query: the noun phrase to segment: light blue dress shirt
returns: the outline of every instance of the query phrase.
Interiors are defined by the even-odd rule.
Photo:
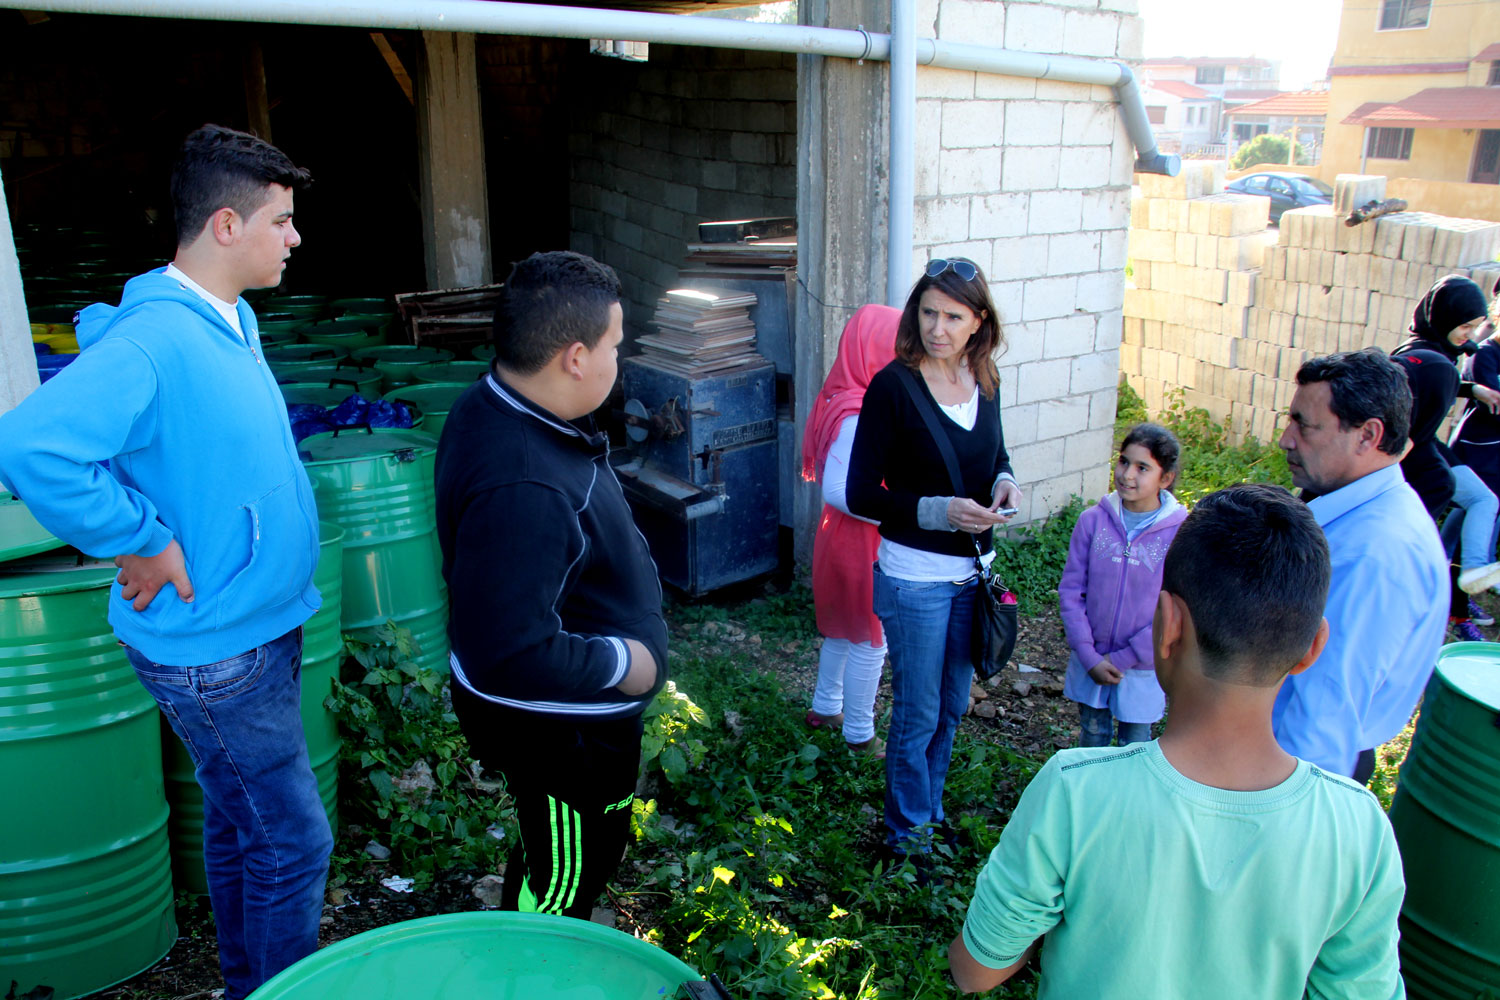
[[[1287,752],[1341,775],[1352,775],[1360,751],[1378,746],[1398,734],[1407,723],[1429,677],[1445,633],[1449,591],[1448,568],[1436,526],[1395,464],[1308,502],[1327,538],[1332,562],[1332,579],[1325,615],[1330,625],[1330,640],[1317,661],[1303,673],[1287,678],[1273,708],[1273,727],[1279,743]]]

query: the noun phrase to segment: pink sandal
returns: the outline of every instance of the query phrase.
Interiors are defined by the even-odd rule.
[[[845,717],[842,712],[829,716],[824,716],[810,709],[806,711],[805,720],[806,724],[813,729],[838,728],[842,726]]]

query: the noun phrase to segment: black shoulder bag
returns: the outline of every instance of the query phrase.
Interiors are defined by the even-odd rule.
[[[971,658],[977,675],[982,679],[988,679],[1003,669],[1010,658],[1016,644],[1018,627],[1016,598],[1006,586],[982,561],[977,538],[971,535],[975,550],[975,562],[979,579],[971,638]],[[903,364],[895,367],[946,464],[957,497],[966,496],[955,453],[930,399],[917,383],[915,374]]]

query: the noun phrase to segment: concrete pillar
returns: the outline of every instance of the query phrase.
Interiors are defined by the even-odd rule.
[[[833,360],[844,324],[860,305],[884,302],[887,266],[888,142],[888,64],[802,55],[798,57],[798,164],[797,205],[800,287],[796,297],[794,329],[795,390],[794,405],[799,455],[806,418]],[[860,24],[876,32],[889,31],[889,5],[877,0],[804,0],[799,5],[799,20],[804,25],[838,27]],[[817,486],[799,481],[794,502],[796,559],[809,564],[821,500]],[[909,255],[910,247],[896,250]]]
[[[480,97],[474,34],[423,31],[419,55],[415,99],[419,145],[422,220],[427,280],[431,289],[475,286],[492,282],[492,271]]]
[[[7,203],[3,190],[3,179],[0,179],[0,414],[12,409],[39,384],[20,272]]]

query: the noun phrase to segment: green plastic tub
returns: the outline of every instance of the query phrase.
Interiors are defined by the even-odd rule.
[[[489,362],[473,360],[453,360],[419,366],[412,371],[412,381],[416,383],[447,383],[451,382],[468,383],[484,377],[489,372]]]
[[[340,745],[336,716],[323,706],[338,672],[342,651],[340,620],[343,528],[326,522],[320,524],[320,554],[313,581],[322,595],[322,608],[304,624],[301,669],[301,715],[310,761],[329,823],[337,831],[337,761]],[[191,757],[163,718],[161,729],[166,793],[170,811],[170,835],[173,875],[176,889],[201,894],[208,893],[203,851],[203,801]]]
[[[703,978],[671,954],[622,932],[587,921],[544,914],[504,912],[475,912],[439,915],[390,925],[345,939],[284,970],[253,993],[252,1000],[586,1000],[670,1000],[679,996],[684,982],[701,982]]]
[[[289,372],[330,365],[336,365],[348,356],[348,349],[324,344],[303,343],[272,347],[267,347],[264,351],[264,359],[278,375]]]
[[[386,393],[383,398],[390,401],[405,404],[421,414],[423,431],[435,438],[439,437],[453,404],[462,393],[469,388],[469,383],[458,383],[434,382],[403,387]]]
[[[417,662],[438,673],[448,673],[447,592],[440,570],[441,557],[436,534],[434,486],[436,439],[421,431],[365,428],[327,432],[307,437],[298,445],[310,475],[318,481],[317,500],[321,519],[343,526],[342,624],[346,632],[362,634],[391,620],[412,630],[422,650]]]
[[[384,375],[383,391],[390,391],[400,384],[413,382],[413,372],[420,368],[442,362],[452,362],[453,353],[444,349],[414,345],[384,345],[364,348],[354,352],[351,356],[352,360],[372,366]]]
[[[330,388],[346,387],[350,393],[358,392],[370,401],[380,396],[383,375],[378,370],[349,363],[336,365],[319,365],[276,374],[277,380],[283,387],[290,385],[315,385]]]
[[[473,359],[488,363],[495,357],[496,351],[493,344],[482,344],[472,348],[471,355]]]
[[[1422,710],[1389,815],[1401,850],[1407,890],[1400,921],[1402,971],[1409,997],[1472,1000],[1500,987],[1500,727],[1500,644],[1462,641],[1443,646],[1422,702]]]
[[[0,789],[5,789],[5,819],[0,822],[0,979],[19,996],[49,986],[54,1000],[83,996],[133,976],[165,956],[176,935],[157,705],[140,683],[106,620],[110,587],[117,568],[66,549],[0,565]]]

